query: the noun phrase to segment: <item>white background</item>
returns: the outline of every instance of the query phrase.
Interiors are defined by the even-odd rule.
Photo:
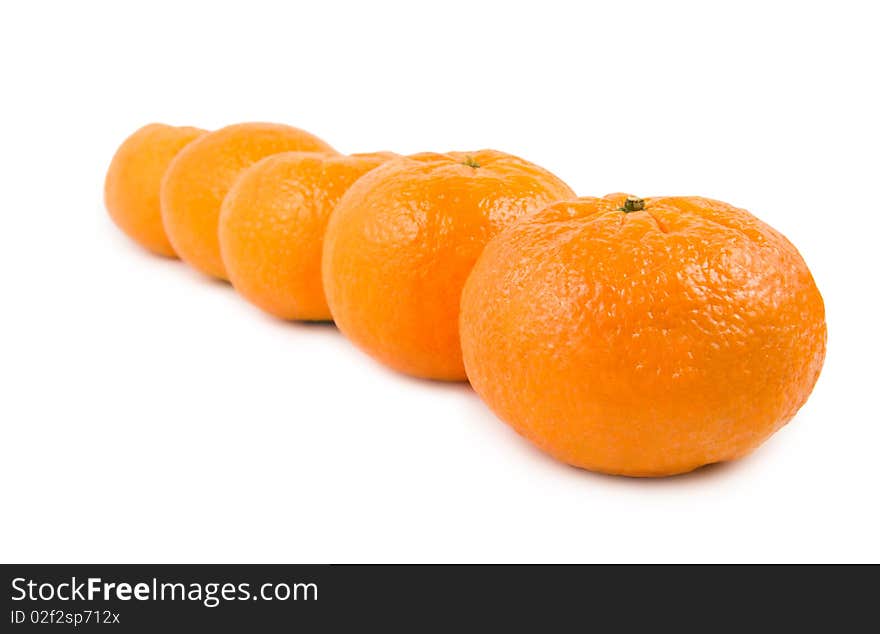
[[[878,166],[878,37],[871,2],[599,3],[371,2],[354,3],[5,2],[0,10],[0,263],[3,283],[0,316],[0,560],[8,562],[301,562],[880,561],[878,370]],[[177,263],[148,256],[115,229],[102,209],[103,174],[118,143],[151,120],[211,128],[246,120],[279,121],[312,130],[343,151],[469,150],[488,147],[519,154],[556,172],[580,194],[702,194],[745,207],[786,234],[802,251],[826,300],[829,328],[828,360],[812,397],[793,422],[747,459],[662,481],[622,479],[581,472],[544,457],[495,418],[466,385],[439,385],[394,375],[351,347],[331,326],[286,324],[264,316],[232,292]]]

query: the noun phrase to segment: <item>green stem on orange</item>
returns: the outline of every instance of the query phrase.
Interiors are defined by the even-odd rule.
[[[465,160],[461,163],[472,168],[479,168],[480,166],[472,156],[466,154]]]
[[[621,211],[624,211],[625,213],[629,213],[642,210],[645,208],[645,204],[644,200],[638,197],[634,196],[628,196],[625,201]]]

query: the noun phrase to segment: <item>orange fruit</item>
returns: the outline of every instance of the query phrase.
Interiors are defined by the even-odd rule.
[[[244,123],[226,127],[203,136],[180,152],[170,165],[162,182],[160,196],[163,222],[171,243],[181,259],[203,273],[226,280],[226,274],[221,256],[217,233],[220,208],[224,197],[242,171],[264,157],[286,151],[334,151],[324,141],[305,131],[285,125],[265,123]]]
[[[106,175],[104,191],[105,205],[111,218],[120,229],[141,246],[157,254],[168,257],[176,257],[163,227],[160,208],[159,193],[161,180],[169,164],[183,147],[207,132],[193,127],[177,127],[155,123],[140,128],[125,140],[116,151]]]
[[[324,288],[333,318],[340,330],[360,348],[396,370],[419,377],[443,380],[465,380],[457,325],[461,289],[484,244],[505,225],[556,200],[574,196],[568,186],[546,170],[520,158],[488,149],[471,153],[425,153],[390,161],[363,176],[343,195],[331,217],[325,236],[323,263]]]
[[[313,320],[331,320],[321,280],[321,262],[324,234],[329,217],[340,197],[358,178],[396,155],[389,153],[343,155],[300,152],[288,152],[266,157],[244,171],[225,198],[220,212],[219,237],[222,256],[230,281],[238,292],[261,309],[282,319]]]
[[[472,386],[498,416],[539,447],[564,462],[595,471],[633,476],[662,476],[686,472],[705,464],[736,459],[751,451],[791,419],[807,399],[819,375],[825,355],[826,329],[823,300],[801,255],[784,236],[744,210],[714,200],[692,197],[638,199],[620,194],[557,203],[509,228],[487,244],[462,293],[461,332],[464,361]]]

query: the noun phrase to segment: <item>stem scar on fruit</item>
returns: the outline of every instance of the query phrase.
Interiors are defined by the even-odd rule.
[[[644,210],[645,206],[644,200],[638,197],[634,196],[628,196],[624,202],[624,206],[619,208],[619,210],[625,213],[629,213],[637,211]]]
[[[480,164],[476,162],[476,161],[471,155],[466,155],[464,160],[462,164],[470,167],[475,169],[480,167]]]

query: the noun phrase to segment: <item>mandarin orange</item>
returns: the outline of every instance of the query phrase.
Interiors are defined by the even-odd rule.
[[[801,255],[784,236],[746,211],[715,200],[685,197],[640,199],[623,195],[559,202],[501,232],[486,246],[463,290],[461,309],[461,333],[464,361],[472,386],[495,413],[538,447],[568,464],[596,471],[633,476],[662,476],[685,472],[710,463],[732,460],[747,454],[790,420],[805,402],[819,376],[825,355],[826,329],[823,300]]]
[[[462,286],[485,243],[504,226],[557,200],[574,196],[570,188],[550,172],[520,158],[497,151],[485,150],[471,153],[425,153],[392,160],[364,175],[343,195],[330,219],[325,236],[323,263],[324,288],[332,316],[340,330],[359,347],[396,370],[419,377],[443,380],[465,380],[458,331],[459,300]]]
[[[163,223],[171,243],[181,259],[205,274],[222,279],[227,277],[221,256],[218,238],[218,224],[220,209],[223,199],[242,171],[264,157],[286,151],[311,151],[334,152],[329,145],[312,134],[290,126],[267,123],[244,123],[229,126],[208,134],[187,146],[171,163],[162,182],[160,195]]]
[[[321,262],[324,234],[329,217],[341,196],[361,176],[397,155],[388,153],[342,155],[322,153],[288,152],[266,157],[245,170],[225,198],[220,212],[219,237],[222,256],[230,280],[236,290],[252,303],[269,313],[282,319],[319,321],[331,319],[321,280]]]
[[[132,239],[143,247],[156,254],[168,257],[176,257],[164,229],[160,209],[159,194],[162,177],[173,159],[187,144],[205,134],[205,130],[192,127],[176,127],[155,122],[138,129],[121,144],[112,160],[105,178],[104,197],[107,210],[115,224]]]

